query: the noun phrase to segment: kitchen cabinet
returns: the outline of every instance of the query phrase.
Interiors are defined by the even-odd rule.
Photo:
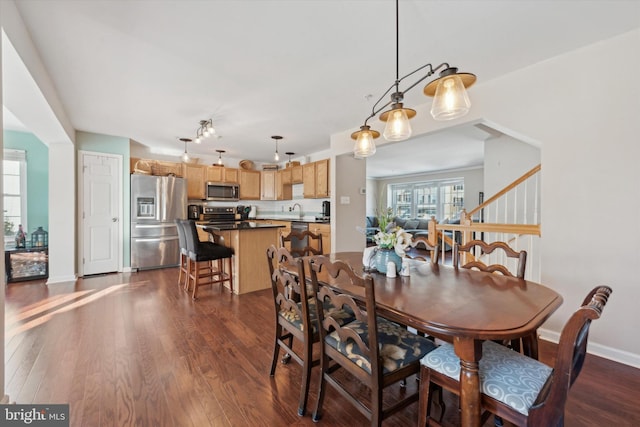
[[[296,165],[291,168],[292,181],[290,182],[293,184],[299,184],[303,183],[303,169],[302,165]]]
[[[329,159],[325,159],[316,162],[315,179],[315,198],[325,198],[329,197]]]
[[[303,165],[303,194],[304,198],[325,198],[329,197],[329,159],[326,159]]]
[[[203,165],[199,165],[183,164],[183,177],[186,178],[187,186],[187,199],[197,199],[202,200],[206,198],[205,191],[205,179],[207,171],[207,167]]]
[[[260,182],[261,175],[259,171],[239,170],[239,184],[240,200],[260,200],[261,189]]]
[[[309,230],[315,234],[320,233],[322,237],[322,241],[323,253],[327,254],[331,252],[331,227],[329,223],[310,223],[309,226]]]
[[[219,183],[223,182],[224,168],[219,166],[208,166],[207,169],[207,174],[206,181],[209,182],[214,182]]]
[[[234,168],[227,168],[220,166],[208,166],[207,169],[207,182],[226,183],[238,183],[238,169]]]
[[[276,179],[277,171],[270,170],[268,171],[262,171],[261,174],[260,179],[261,195],[260,200],[276,200]]]
[[[224,171],[223,178],[223,182],[230,183],[239,183],[239,172],[237,168],[226,168],[225,166]]]
[[[293,196],[292,197],[292,193],[291,176],[290,171],[284,170],[277,172],[276,177],[276,200],[291,200]]]
[[[315,198],[316,174],[315,162],[313,163],[307,163],[302,166],[303,170],[303,198]]]

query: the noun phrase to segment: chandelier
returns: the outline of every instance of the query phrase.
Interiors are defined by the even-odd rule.
[[[199,124],[200,124],[199,128],[197,129],[196,134],[195,142],[199,144],[205,138],[212,136],[216,133],[215,129],[212,123],[212,119],[207,120],[200,120]]]
[[[459,73],[457,68],[444,63],[434,67],[430,62],[399,78],[399,1],[396,0],[396,78],[393,84],[387,89],[373,106],[371,114],[366,118],[360,130],[351,134],[351,138],[356,140],[353,151],[355,156],[361,158],[370,156],[376,153],[375,139],[379,137],[380,133],[370,127],[366,122],[388,107],[390,108],[380,114],[379,119],[386,123],[383,133],[384,138],[389,141],[400,141],[408,139],[412,132],[409,120],[416,115],[416,110],[404,107],[403,102],[404,94],[439,71],[439,77],[427,84],[424,88],[423,93],[434,98],[431,110],[431,114],[436,121],[449,120],[461,117],[468,113],[470,106],[470,102],[466,91],[476,80],[476,75],[469,73]],[[407,78],[424,69],[426,73],[401,92],[400,83]],[[380,106],[382,101],[391,92],[390,101]]]

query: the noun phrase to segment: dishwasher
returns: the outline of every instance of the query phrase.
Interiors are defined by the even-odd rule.
[[[304,236],[302,240],[292,237],[291,242],[291,250],[303,251],[307,246],[308,241],[308,237]],[[308,230],[308,225],[306,222],[302,222],[292,221],[291,224],[291,231],[295,231],[301,233],[302,233]]]

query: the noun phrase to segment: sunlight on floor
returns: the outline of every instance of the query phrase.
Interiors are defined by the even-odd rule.
[[[99,291],[91,290],[75,292],[70,294],[57,296],[47,299],[40,303],[26,307],[19,314],[6,318],[6,330],[5,339],[9,339],[18,334],[25,331],[43,324],[50,320],[54,315],[78,308],[130,285],[125,283],[125,284],[114,285]],[[60,307],[39,317],[21,324],[16,324],[24,319],[39,315],[41,313],[55,308]],[[67,302],[77,300],[70,304],[65,305]]]

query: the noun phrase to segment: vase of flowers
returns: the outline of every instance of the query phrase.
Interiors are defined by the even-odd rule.
[[[388,223],[384,221],[386,227],[382,228],[384,222],[379,220],[381,229],[373,238],[377,246],[376,251],[376,269],[381,273],[386,273],[388,261],[392,261],[396,266],[396,272],[400,272],[402,265],[402,258],[405,254],[406,249],[411,243],[412,239],[412,235],[404,230],[400,227],[396,227],[394,223]]]

